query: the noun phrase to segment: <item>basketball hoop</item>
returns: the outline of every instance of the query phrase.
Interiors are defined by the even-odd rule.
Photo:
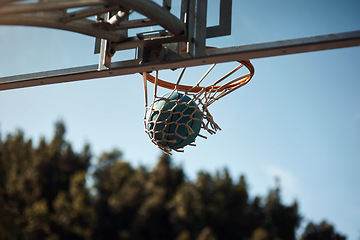
[[[254,75],[254,68],[250,61],[246,60],[242,61],[237,61],[238,65],[223,76],[215,81],[211,84],[206,86],[201,85],[205,79],[215,67],[216,63],[212,64],[202,77],[193,86],[180,84],[180,83],[187,67],[183,68],[178,79],[175,83],[159,79],[157,69],[154,76],[147,72],[142,73],[144,86],[145,100],[145,114],[144,118],[145,130],[152,142],[165,153],[170,154],[171,150],[183,152],[183,144],[180,144],[180,147],[174,147],[180,140],[189,141],[186,136],[193,136],[194,130],[189,123],[193,124],[197,121],[201,122],[201,127],[209,133],[214,134],[221,129],[215,122],[209,111],[208,107],[216,101],[230,93],[238,89],[248,83]],[[189,112],[188,108],[192,108],[195,103],[201,114],[201,117],[195,117],[184,114],[184,110]],[[154,84],[154,90],[152,103],[148,105],[148,93],[147,82]],[[158,87],[161,87],[172,91],[165,96],[158,96]],[[179,129],[180,122],[187,122],[183,128],[182,132],[177,132],[172,130]],[[245,69],[246,73],[239,74],[239,69]],[[176,99],[172,99],[174,94],[181,94]],[[227,80],[234,75],[238,72],[238,76],[234,77],[231,80]],[[186,145],[196,146],[191,138],[192,142]],[[184,106],[179,113],[180,105]],[[186,97],[192,100],[182,100]],[[156,105],[160,102],[162,102],[160,107]],[[200,134],[195,136],[206,137]],[[161,127],[156,129],[156,124]]]

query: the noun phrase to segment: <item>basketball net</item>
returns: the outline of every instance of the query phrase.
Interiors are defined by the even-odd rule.
[[[171,150],[179,152],[184,152],[183,147],[176,149],[171,148],[163,143],[167,141],[170,143],[175,140],[168,140],[168,137],[163,137],[170,134],[164,131],[165,127],[161,130],[148,129],[149,124],[156,124],[156,120],[149,120],[148,117],[156,111],[169,111],[171,110],[158,109],[154,109],[155,102],[162,100],[169,101],[158,95],[158,87],[166,88],[171,90],[171,94],[177,92],[184,94],[184,96],[188,96],[198,107],[201,113],[202,117],[201,119],[193,119],[197,121],[201,121],[201,128],[205,130],[212,135],[221,129],[209,111],[209,106],[218,100],[248,83],[251,79],[254,73],[254,66],[248,60],[244,61],[238,61],[239,65],[220,78],[215,81],[210,85],[206,86],[200,86],[203,81],[215,67],[216,63],[211,66],[195,85],[191,86],[185,85],[181,85],[180,83],[186,69],[186,67],[183,69],[176,83],[175,84],[158,78],[158,70],[155,71],[155,76],[145,72],[142,73],[143,77],[145,100],[145,115],[144,117],[145,131],[153,143],[166,154],[171,154]],[[147,83],[148,81],[154,84],[153,98],[151,104],[148,104],[148,90]],[[247,70],[247,73],[237,76],[231,80],[227,80],[244,66]],[[186,129],[188,130],[188,134],[192,134],[193,132],[190,126],[186,123]],[[163,136],[161,140],[154,138],[159,133]],[[175,122],[163,122],[166,124],[180,124],[174,121]],[[180,104],[180,99],[170,101],[176,101],[175,104]],[[175,133],[171,133],[177,137],[185,138]],[[197,135],[206,139],[206,136],[199,134]],[[190,103],[185,103],[187,107],[191,107]],[[196,146],[194,142],[187,145]]]

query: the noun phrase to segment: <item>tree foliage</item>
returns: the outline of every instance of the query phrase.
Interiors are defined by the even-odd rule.
[[[143,239],[212,240],[220,239],[283,240],[296,239],[296,232],[301,220],[297,202],[287,205],[282,202],[279,185],[269,191],[268,196],[251,198],[248,193],[248,187],[245,177],[241,175],[237,180],[233,180],[226,168],[213,174],[205,172],[199,172],[195,181],[187,181],[182,168],[173,165],[169,156],[165,155],[161,156],[156,166],[151,171],[142,166],[135,168],[123,159],[122,153],[117,150],[104,153],[97,159],[96,163],[89,172],[91,157],[90,148],[87,144],[80,153],[76,153],[65,139],[65,125],[59,121],[55,127],[55,134],[49,143],[43,137],[36,147],[19,131],[0,140],[0,239],[130,239],[139,240]],[[336,232],[330,224],[323,222],[318,225],[309,222],[300,240],[316,240],[320,239],[341,240],[345,238]],[[86,183],[90,180],[93,185]]]
[[[93,208],[91,197],[85,183],[85,177],[89,167],[91,158],[89,146],[85,146],[81,153],[75,153],[70,144],[64,140],[65,128],[60,121],[55,128],[55,134],[51,142],[47,142],[42,138],[37,147],[33,146],[32,141],[25,139],[24,133],[20,131],[13,135],[8,135],[5,140],[0,142],[0,217],[0,238],[5,239],[61,239],[65,238],[80,239],[89,239],[92,235],[91,231],[96,216]]]
[[[300,239],[301,240],[320,240],[324,239],[331,240],[345,240],[346,238],[340,234],[336,232],[333,226],[325,221],[320,222],[322,223],[316,224],[312,222],[311,222],[306,226],[305,230]]]

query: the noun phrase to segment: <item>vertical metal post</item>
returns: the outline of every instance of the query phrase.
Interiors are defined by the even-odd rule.
[[[205,55],[206,41],[206,33],[207,11],[207,0],[189,0],[187,11],[187,17],[186,21],[188,37],[188,44],[189,54],[194,57],[199,57]]]
[[[111,65],[111,58],[108,53],[109,44],[107,39],[101,39],[100,54],[98,70],[100,71],[102,70],[106,70],[110,69]]]
[[[100,55],[99,60],[98,71],[104,70],[108,70],[111,66],[111,57],[109,54],[109,41],[105,39],[101,39],[100,46]],[[108,21],[110,17],[110,13],[108,12],[102,15],[103,19],[106,23]]]

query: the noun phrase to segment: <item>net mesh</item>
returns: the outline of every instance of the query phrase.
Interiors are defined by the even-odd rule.
[[[145,130],[153,143],[166,153],[170,153],[171,150],[182,151],[182,149],[185,145],[192,144],[198,134],[197,127],[199,131],[202,124],[203,115],[198,107],[197,103],[186,95],[174,95],[179,97],[175,99],[170,98],[176,93],[174,91],[166,97],[157,97],[151,106],[147,107],[145,122]]]
[[[235,68],[208,86],[199,86],[205,78],[217,64],[213,64],[194,86],[189,86],[179,85],[186,68],[183,69],[176,83],[174,84],[163,81],[158,78],[158,71],[155,72],[155,77],[147,73],[143,73],[144,88],[145,96],[145,115],[144,117],[145,131],[154,144],[165,153],[170,154],[172,150],[183,152],[186,145],[195,146],[195,141],[196,135],[205,138],[207,137],[195,132],[193,126],[197,123],[200,127],[211,135],[216,133],[220,128],[209,111],[209,106],[218,100],[249,82],[254,72],[250,61],[242,62]],[[224,84],[220,85],[223,81],[243,67],[245,63],[250,72],[234,78]],[[152,103],[148,105],[148,96],[147,81],[154,83],[154,90]],[[165,96],[158,96],[157,90],[159,86],[171,89],[171,93]],[[173,98],[172,96],[179,93],[181,97]]]

